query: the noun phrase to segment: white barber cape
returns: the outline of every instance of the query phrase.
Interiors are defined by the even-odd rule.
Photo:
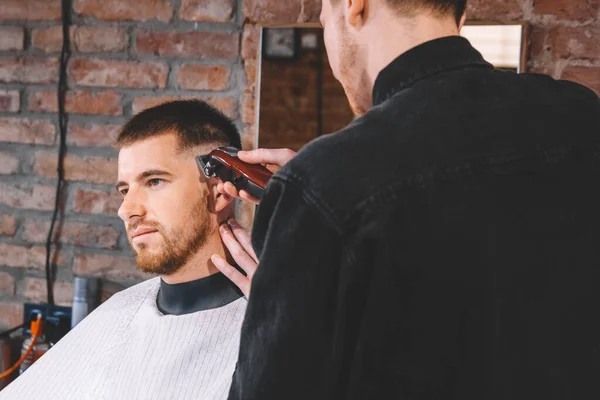
[[[160,278],[153,278],[115,294],[91,313],[53,347],[0,393],[0,400],[34,399],[55,400],[74,400],[195,399],[218,400],[227,398],[238,355],[240,332],[247,302],[245,298],[241,297],[224,306],[182,315],[164,315],[155,304],[160,285]]]

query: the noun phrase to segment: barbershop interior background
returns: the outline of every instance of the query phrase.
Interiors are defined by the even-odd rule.
[[[116,214],[122,198],[113,188],[116,176],[116,152],[111,146],[121,125],[132,116],[149,107],[174,98],[204,98],[234,119],[243,134],[244,148],[287,147],[297,150],[314,138],[340,129],[353,119],[343,91],[329,69],[318,21],[320,2],[316,0],[0,0],[0,332],[26,323],[32,306],[53,303],[67,315],[73,304],[75,277],[89,278],[98,294],[91,308],[120,290],[148,278],[137,269],[121,223]],[[600,92],[600,0],[470,0],[464,34],[495,66],[513,71],[541,73],[578,82]],[[251,210],[239,209],[244,224],[251,226]],[[53,283],[54,299],[47,296],[48,276]],[[59,158],[63,159],[60,180],[57,172]]]

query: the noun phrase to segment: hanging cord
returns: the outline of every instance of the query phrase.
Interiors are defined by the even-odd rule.
[[[4,379],[10,376],[25,360],[29,355],[33,349],[38,339],[41,334],[42,323],[42,319],[39,313],[36,320],[31,322],[31,326],[32,340],[26,351],[13,366],[8,369],[0,374],[0,380]]]
[[[58,122],[60,139],[59,141],[58,164],[57,168],[58,180],[56,188],[55,203],[52,219],[46,242],[46,279],[48,300],[48,304],[54,304],[53,285],[53,273],[51,263],[51,251],[53,235],[56,221],[60,207],[64,183],[64,156],[66,149],[66,134],[68,121],[65,109],[65,96],[67,89],[67,66],[70,55],[70,36],[71,14],[71,0],[62,0],[62,26],[63,40],[60,60],[58,86],[57,90],[58,102]]]

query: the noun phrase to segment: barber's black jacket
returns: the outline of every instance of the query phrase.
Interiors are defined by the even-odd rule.
[[[374,84],[374,107],[343,130],[311,142],[273,178],[258,211],[252,239],[261,263],[254,277],[230,399],[260,400],[373,399],[509,399],[513,400],[600,399],[600,98],[586,87],[540,75],[519,74],[493,69],[463,37],[448,37],[429,42],[403,53],[382,71]]]

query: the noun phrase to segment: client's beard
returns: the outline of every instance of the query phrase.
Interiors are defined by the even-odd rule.
[[[145,244],[140,244],[137,252],[130,241],[131,246],[136,256],[136,262],[138,267],[142,272],[161,275],[170,275],[176,272],[204,245],[211,234],[210,221],[208,217],[208,213],[205,209],[205,204],[202,204],[194,210],[205,210],[202,214],[190,221],[190,225],[183,229],[174,230],[166,233],[159,224],[143,224],[158,230],[164,241],[160,252],[148,252]]]

